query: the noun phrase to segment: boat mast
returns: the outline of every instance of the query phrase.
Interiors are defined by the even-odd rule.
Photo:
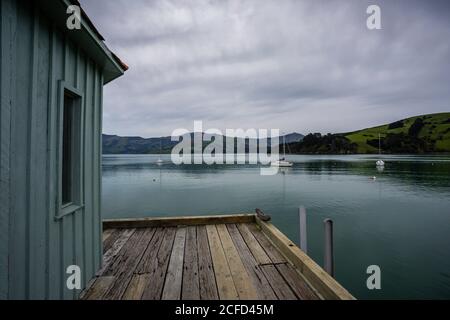
[[[379,132],[379,155],[381,155],[381,135]]]
[[[160,150],[159,155],[158,162],[162,162],[161,156],[162,152],[162,137],[160,137]]]

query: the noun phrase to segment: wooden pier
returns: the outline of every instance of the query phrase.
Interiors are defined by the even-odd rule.
[[[348,292],[293,243],[270,222],[264,222],[252,214],[240,214],[241,215],[158,218],[104,221],[103,243],[104,247],[103,266],[82,295],[80,299],[95,300],[230,300],[236,299],[247,300],[295,299],[306,300],[329,299],[355,299]]]

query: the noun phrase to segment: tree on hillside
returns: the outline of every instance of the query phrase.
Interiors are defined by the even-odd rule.
[[[388,129],[389,130],[400,128],[404,127],[404,124],[402,120],[398,121],[397,121],[393,123],[389,124]]]
[[[410,128],[409,127],[408,135],[412,137],[418,137],[419,134],[421,130],[424,126],[425,125],[422,118],[417,118]]]
[[[310,133],[304,137],[303,141],[298,143],[294,143],[290,144],[290,149],[294,153],[302,153],[325,154],[343,154],[356,153],[357,149],[357,145],[355,143],[351,143],[349,139],[341,135],[333,134],[322,135],[319,133]]]

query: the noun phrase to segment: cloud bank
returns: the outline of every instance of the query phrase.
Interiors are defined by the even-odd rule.
[[[202,0],[180,1],[158,0],[82,0],[82,5],[105,38],[108,45],[131,67],[126,75],[105,87],[104,108],[104,133],[147,137],[169,135],[176,128],[192,129],[194,120],[203,120],[205,126],[217,128],[278,128],[285,132],[344,132],[392,121],[413,115],[450,110],[450,6],[444,1],[383,1],[257,0]],[[368,4],[379,4],[382,15],[382,30],[369,31],[366,26]]]

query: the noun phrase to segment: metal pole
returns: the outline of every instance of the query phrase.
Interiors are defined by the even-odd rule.
[[[324,257],[324,267],[325,271],[331,275],[333,278],[334,276],[334,262],[333,229],[333,221],[330,219],[325,219],[324,221],[325,241],[324,246],[325,244]]]
[[[307,225],[306,214],[306,210],[302,205],[299,209],[299,221],[300,241],[300,247],[306,254],[307,252]]]

